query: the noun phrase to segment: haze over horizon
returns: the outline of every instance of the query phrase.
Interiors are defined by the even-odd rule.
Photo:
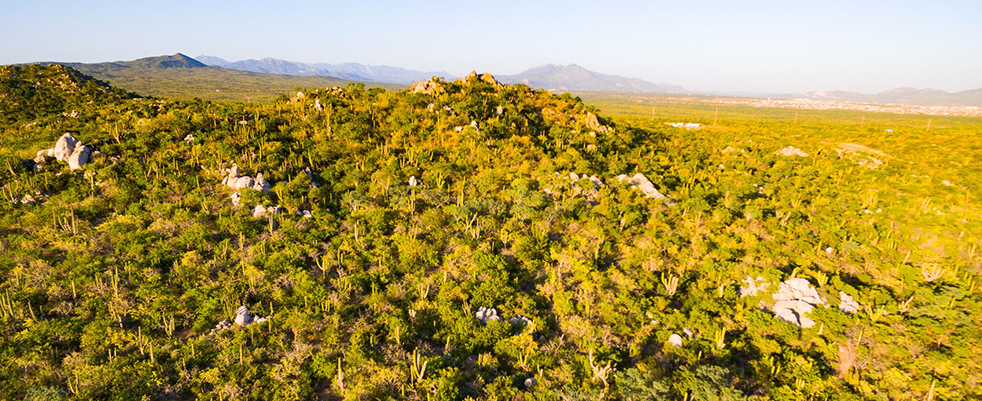
[[[512,75],[541,64],[576,64],[593,71],[679,85],[691,91],[789,93],[819,90],[846,90],[874,93],[899,87],[931,88],[955,92],[982,87],[982,56],[976,39],[982,36],[982,3],[966,1],[934,3],[870,1],[859,4],[841,1],[792,5],[775,1],[756,1],[751,5],[717,1],[678,3],[615,2],[596,5],[585,2],[503,2],[494,6],[446,2],[365,4],[329,2],[299,2],[289,6],[251,1],[229,4],[179,2],[136,4],[118,1],[76,2],[46,1],[8,3],[0,19],[0,65],[40,61],[97,62],[124,60],[181,52],[193,57],[204,53],[230,60],[273,58],[302,62],[359,63],[463,74],[473,70]]]

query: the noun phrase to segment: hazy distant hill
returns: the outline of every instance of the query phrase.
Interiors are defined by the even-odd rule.
[[[795,97],[816,100],[827,100],[872,103],[881,103],[950,106],[967,106],[982,107],[982,89],[975,89],[952,93],[936,89],[897,88],[874,94],[867,94],[851,91],[817,91],[809,92],[803,95],[792,95]]]
[[[566,66],[548,64],[541,66],[535,67],[515,75],[501,76],[496,77],[504,83],[522,83],[533,87],[553,90],[588,91],[599,91],[622,92],[627,91],[640,92],[671,93],[684,92],[683,88],[675,85],[665,84],[656,84],[635,78],[630,78],[614,75],[607,75],[591,71],[574,64]]]
[[[289,61],[271,58],[228,61],[218,57],[205,55],[201,55],[195,58],[208,65],[237,70],[254,72],[303,76],[331,76],[354,81],[377,82],[407,84],[417,81],[426,80],[434,76],[448,78],[452,76],[445,72],[419,71],[389,66],[375,66],[356,63],[345,63],[339,64],[319,63],[315,64]]]
[[[244,60],[232,62],[217,57],[201,55],[195,58],[206,65],[236,70],[272,74],[307,76],[334,76],[330,74],[323,73],[311,64],[300,63],[270,58],[266,58],[259,60]]]
[[[179,53],[174,55],[142,58],[137,60],[88,64],[82,63],[56,63],[50,62],[41,64],[61,64],[70,66],[87,75],[110,82],[115,86],[144,95],[179,98],[191,98],[196,97],[207,100],[260,101],[269,101],[282,94],[290,93],[297,87],[317,88],[322,87],[343,86],[352,81],[328,76],[303,76],[250,72],[209,66],[191,57]]]

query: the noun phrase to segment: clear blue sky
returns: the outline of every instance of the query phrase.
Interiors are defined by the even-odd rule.
[[[4,0],[0,6],[0,64],[40,61],[108,62],[181,52],[193,56],[206,53],[232,60],[269,57],[308,62],[357,62],[463,74],[473,69],[509,75],[543,63],[577,64],[594,71],[675,84],[697,91],[790,92],[839,89],[875,92],[896,87],[929,87],[951,91],[982,88],[982,1],[860,1],[603,1],[506,1],[484,2],[345,1],[88,1]]]

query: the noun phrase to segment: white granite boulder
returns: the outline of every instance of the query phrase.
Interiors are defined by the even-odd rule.
[[[678,334],[674,333],[669,336],[669,337],[667,342],[671,345],[675,347],[680,347],[683,345],[683,341],[681,336]]]
[[[253,187],[253,179],[247,175],[243,177],[236,177],[234,180],[230,178],[228,186],[236,190],[244,189]]]
[[[71,170],[75,170],[79,169],[84,165],[90,162],[91,160],[92,149],[79,143],[78,143],[67,161]]]
[[[68,162],[75,149],[78,142],[71,133],[66,133],[60,137],[56,143],[54,148],[47,150],[48,155],[64,162]]]
[[[234,319],[234,323],[239,326],[245,326],[249,325],[252,321],[252,317],[249,312],[248,308],[244,304],[237,309]]]

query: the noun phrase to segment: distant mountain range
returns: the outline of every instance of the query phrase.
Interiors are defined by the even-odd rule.
[[[269,58],[243,60],[231,62],[215,56],[201,55],[194,58],[205,64],[228,69],[262,73],[303,76],[329,76],[352,81],[407,84],[417,81],[426,80],[436,76],[447,78],[453,76],[445,72],[428,71],[424,72],[383,65],[375,66],[356,63],[345,63],[337,64],[319,63],[313,64]]]
[[[982,107],[982,88],[952,93],[940,90],[931,89],[897,88],[874,94],[867,94],[851,91],[815,91],[804,94],[788,95],[789,98],[801,98],[811,100],[895,104]]]
[[[374,66],[355,63],[330,64],[322,63],[314,64],[294,62],[269,58],[231,62],[217,57],[204,55],[193,58],[179,53],[174,55],[142,58],[137,60],[99,63],[40,63],[69,65],[87,74],[133,92],[150,95],[188,97],[192,95],[214,100],[233,100],[235,95],[247,94],[247,98],[267,99],[271,89],[284,94],[296,87],[319,87],[339,85],[354,81],[370,83],[374,86],[393,88],[436,76],[451,79],[451,74],[444,72],[424,72],[389,66]],[[499,81],[510,84],[521,83],[537,88],[562,91],[637,92],[658,93],[687,93],[682,87],[663,83],[657,84],[638,79],[597,73],[574,64],[565,66],[549,64],[529,69],[514,75],[495,75]],[[982,107],[982,88],[952,93],[933,89],[898,88],[874,94],[867,94],[851,91],[815,91],[802,94],[770,95],[764,94],[744,95],[739,97],[801,99],[888,104]],[[203,92],[204,88],[213,88],[214,94]]]
[[[614,75],[608,75],[590,71],[575,64],[564,66],[552,64],[547,64],[529,69],[519,74],[496,76],[503,83],[522,83],[530,86],[549,90],[572,91],[642,92],[667,93],[681,93],[686,91],[682,87],[663,83],[656,84],[635,78],[630,78]]]
[[[331,76],[348,80],[408,84],[438,76],[446,79],[453,76],[449,73],[432,71],[426,72],[388,66],[373,66],[354,63],[331,64],[323,63],[312,64],[269,58],[244,60],[231,62],[215,56],[201,55],[195,58],[206,65],[252,72],[307,76]],[[682,87],[666,84],[655,84],[639,79],[597,73],[573,64],[566,66],[549,64],[529,69],[516,75],[496,75],[497,79],[505,84],[521,83],[537,88],[564,91],[652,92],[663,93],[685,92]]]

